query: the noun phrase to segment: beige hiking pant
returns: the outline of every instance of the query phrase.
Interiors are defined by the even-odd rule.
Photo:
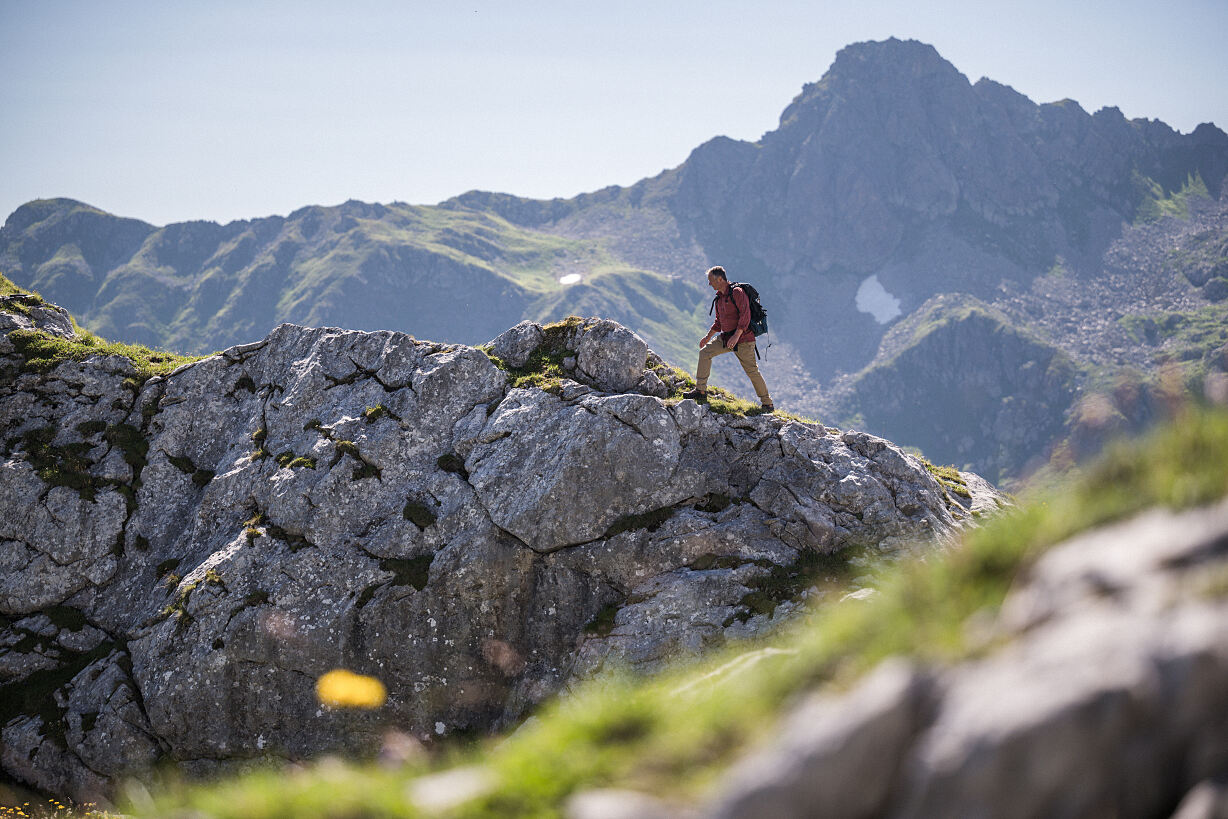
[[[756,342],[739,342],[736,350],[737,358],[750,380],[761,403],[771,403],[767,387],[758,369],[756,357]],[[700,350],[696,374],[696,382],[698,391],[706,391],[711,369],[711,362],[714,357],[721,354],[735,351],[728,349],[719,334]]]

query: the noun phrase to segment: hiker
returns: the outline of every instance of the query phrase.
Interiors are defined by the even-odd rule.
[[[748,296],[740,286],[731,286],[723,266],[714,266],[707,271],[708,284],[715,290],[715,319],[708,332],[699,342],[700,350],[696,374],[696,388],[683,395],[702,403],[706,401],[707,382],[710,374],[712,358],[723,353],[734,352],[751,382],[764,410],[774,412],[774,406],[757,365],[755,335],[750,329],[751,313]]]

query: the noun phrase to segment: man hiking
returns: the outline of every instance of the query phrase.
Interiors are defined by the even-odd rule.
[[[770,412],[775,409],[764,380],[757,367],[755,337],[750,330],[751,312],[748,297],[741,287],[731,286],[723,266],[714,266],[706,272],[708,283],[716,292],[714,322],[699,343],[700,351],[696,374],[696,388],[683,396],[704,403],[707,399],[706,394],[712,359],[721,353],[735,352],[740,363],[749,378],[764,409]]]

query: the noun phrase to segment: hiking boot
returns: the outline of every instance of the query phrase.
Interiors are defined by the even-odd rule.
[[[761,406],[762,410],[769,413],[774,412],[775,408],[773,402],[764,402]]]
[[[706,403],[707,401],[706,391],[702,391],[695,389],[682,394],[684,399],[692,399],[699,403]]]

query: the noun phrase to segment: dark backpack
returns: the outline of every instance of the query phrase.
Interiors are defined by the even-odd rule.
[[[741,288],[748,298],[751,317],[750,318],[749,329],[757,337],[766,335],[768,331],[767,313],[761,304],[759,294],[755,287],[747,283],[730,283],[730,292],[735,288]],[[713,315],[718,296],[714,296],[709,314]]]

